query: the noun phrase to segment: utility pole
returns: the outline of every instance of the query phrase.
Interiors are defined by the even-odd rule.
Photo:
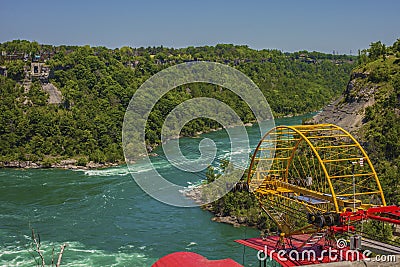
[[[355,212],[356,205],[355,198],[356,189],[355,186],[355,165],[358,163],[353,161],[352,164],[352,172],[353,188],[353,212]]]

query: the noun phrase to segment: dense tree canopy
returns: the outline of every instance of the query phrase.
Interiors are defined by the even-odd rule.
[[[387,201],[391,204],[395,204],[400,205],[400,172],[398,168],[400,165],[400,56],[397,51],[400,39],[395,42],[393,46],[386,49],[386,53],[379,56],[373,54],[376,49],[376,43],[371,44],[370,60],[366,63],[359,66],[355,71],[368,73],[368,77],[359,81],[362,84],[361,88],[376,88],[374,96],[375,104],[367,108],[362,131],[362,138],[364,139],[365,145],[376,168],[381,181],[383,185]]]
[[[318,110],[343,91],[347,82],[354,58],[343,55],[331,55],[315,52],[302,51],[294,53],[283,53],[277,50],[253,50],[246,46],[238,46],[227,44],[220,44],[215,46],[191,47],[178,49],[161,47],[136,48],[126,47],[110,49],[104,47],[76,46],[53,46],[18,40],[0,44],[0,65],[7,67],[8,77],[0,77],[0,152],[1,160],[42,160],[46,158],[79,158],[82,165],[87,160],[98,162],[110,162],[122,160],[121,133],[124,112],[135,90],[147,79],[159,71],[175,64],[197,60],[218,62],[232,66],[249,76],[263,92],[276,116],[294,115]],[[171,91],[157,103],[150,116],[147,126],[146,138],[149,146],[154,146],[160,142],[159,133],[165,117],[175,106],[188,99],[201,96],[213,97],[226,103],[233,108],[244,122],[254,120],[253,115],[246,104],[229,90],[208,84],[195,83],[179,87]],[[181,135],[192,135],[197,132],[219,127],[218,123],[207,119],[198,119],[187,124],[182,131]],[[39,80],[29,76],[30,63],[34,61],[43,62],[51,68],[48,81]],[[47,104],[48,94],[40,88],[43,82],[52,82],[62,93],[62,102],[58,104]],[[29,90],[24,90],[22,84],[27,79],[33,79]]]

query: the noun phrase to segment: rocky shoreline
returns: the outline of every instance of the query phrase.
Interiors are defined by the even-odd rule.
[[[212,209],[212,205],[208,206],[202,207],[203,209],[208,211],[215,215],[215,216],[211,218],[212,221],[217,222],[233,225],[231,226],[236,227],[240,227],[244,226],[245,227],[258,228],[257,225],[251,224],[248,222],[247,218],[242,216],[243,217],[229,216],[224,216],[220,214],[215,214]]]
[[[201,205],[201,208],[213,214],[215,216],[211,218],[212,221],[222,223],[229,224],[233,226],[234,227],[240,227],[242,226],[247,227],[258,228],[257,225],[248,222],[247,218],[243,216],[242,217],[230,216],[223,216],[222,214],[216,213],[214,212],[212,204],[208,204],[204,205]],[[194,200],[195,203],[200,204],[202,203],[201,198],[201,185],[198,186],[184,192],[185,197]]]
[[[316,124],[321,123],[331,123],[339,126],[350,132],[357,137],[359,131],[364,123],[365,111],[367,107],[374,105],[375,101],[374,95],[379,88],[376,85],[372,86],[362,81],[367,78],[370,73],[362,72],[353,72],[345,91],[340,97],[328,105],[319,113],[306,123]]]
[[[43,162],[23,161],[4,161],[0,162],[0,168],[9,168],[30,169],[53,168],[64,169],[79,170],[98,169],[117,166],[121,163],[107,163],[109,162],[101,163],[96,163],[92,161],[89,162],[85,165],[78,165],[78,161],[74,159],[69,159],[67,160],[59,160],[61,161],[49,164]]]

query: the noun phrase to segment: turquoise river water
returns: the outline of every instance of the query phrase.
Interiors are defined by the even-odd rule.
[[[211,259],[231,258],[246,266],[258,266],[256,250],[246,249],[233,241],[237,239],[259,236],[259,231],[244,227],[236,228],[229,225],[210,221],[213,215],[197,207],[191,208],[182,208],[166,205],[155,200],[142,191],[132,178],[126,166],[97,170],[78,171],[50,169],[24,170],[0,169],[0,266],[35,266],[31,244],[31,227],[40,234],[42,246],[47,264],[50,265],[52,247],[55,246],[57,252],[61,244],[69,243],[63,255],[62,266],[150,266],[158,259],[167,254],[178,251],[192,251]],[[179,171],[164,158],[159,156],[151,158],[157,169],[171,181],[188,186],[199,183],[204,174],[195,174]],[[224,130],[200,135],[214,140],[218,148],[217,159],[221,159],[229,156],[229,138]],[[181,138],[180,143],[183,151],[197,151],[200,138]],[[251,148],[255,147],[260,137],[256,127],[247,127]],[[305,116],[277,119],[275,124],[298,125]],[[145,172],[148,166],[139,162],[134,167],[137,172]],[[157,148],[155,152],[161,154],[163,149]],[[214,166],[219,165],[216,159]]]

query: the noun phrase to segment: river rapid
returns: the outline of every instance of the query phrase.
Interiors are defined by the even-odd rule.
[[[189,208],[180,208],[167,205],[150,198],[135,182],[125,165],[107,169],[79,171],[52,169],[0,169],[0,266],[35,266],[34,255],[31,244],[31,227],[40,234],[42,247],[47,264],[51,265],[51,252],[54,245],[56,254],[61,244],[68,243],[63,255],[62,266],[150,266],[158,259],[167,254],[178,251],[192,251],[211,259],[231,258],[246,266],[258,266],[257,253],[234,242],[233,240],[259,236],[259,230],[243,227],[236,228],[230,225],[210,221],[213,215],[197,207]],[[189,187],[199,183],[204,178],[204,173],[191,173],[180,171],[169,163],[162,155],[162,150],[159,146],[154,152],[160,155],[152,158],[152,162],[159,172],[173,182]],[[198,138],[181,138],[180,143],[183,152],[195,156],[200,140],[205,137],[212,139],[218,147],[217,155],[213,165],[218,168],[219,160],[229,157],[230,151],[229,138],[224,130],[203,134]],[[302,119],[312,115],[308,115],[278,119],[274,122],[278,125],[290,125],[301,124]],[[251,147],[253,150],[260,138],[257,126],[247,127]],[[150,166],[138,162],[134,167],[134,172],[146,172]],[[247,153],[252,152],[238,149],[234,153]]]

